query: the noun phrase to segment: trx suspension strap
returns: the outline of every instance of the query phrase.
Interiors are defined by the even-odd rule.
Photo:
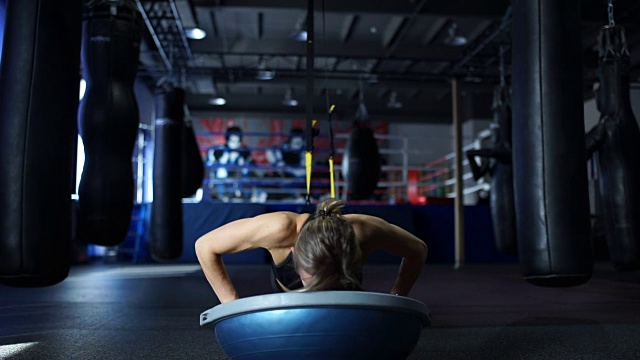
[[[314,80],[313,76],[314,66],[314,0],[308,0],[307,17],[306,72],[306,85],[307,89],[306,110],[306,119],[307,125],[305,162],[306,160],[306,203],[310,205],[311,197],[310,193],[312,167],[313,155],[312,157],[313,148],[314,128],[315,122],[312,118],[313,114]]]
[[[313,139],[320,132],[315,128],[316,120],[312,120],[313,114],[314,77],[314,0],[308,0],[307,19],[307,70],[306,68],[307,90],[306,117],[307,122],[306,145],[305,161],[306,167],[306,204],[310,204],[311,198],[311,183],[313,156]],[[331,120],[335,105],[329,106],[328,87],[326,92],[330,137],[330,154],[329,158],[330,178],[331,197],[335,198],[334,156],[335,154],[334,139]],[[324,29],[324,1],[322,2],[323,10],[323,31]]]
[[[325,93],[326,107],[328,114],[329,138],[330,141],[329,146],[329,151],[330,151],[328,160],[329,164],[330,180],[330,188],[331,198],[336,198],[335,186],[334,165],[335,148],[334,145],[334,137],[332,125],[332,114],[335,109],[335,105],[330,105],[329,93],[328,78],[328,64],[326,56],[325,59]],[[323,35],[326,41],[325,0],[322,0],[322,21]]]
[[[334,165],[334,157],[335,153],[334,142],[334,138],[331,120],[332,120],[332,114],[335,108],[335,105],[331,105],[329,109],[328,115],[329,125],[329,135],[330,143],[329,145],[330,149],[329,160],[330,180],[331,198],[336,198],[335,189]]]

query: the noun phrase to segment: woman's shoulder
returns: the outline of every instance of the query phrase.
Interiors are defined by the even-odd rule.
[[[297,222],[301,215],[297,213],[293,212],[285,211],[279,211],[275,212],[267,213],[258,215],[252,218],[254,221],[258,221],[267,225],[271,225],[275,227],[287,227],[294,226]]]
[[[384,220],[378,217],[372,215],[360,214],[346,214],[342,216],[351,224],[354,225],[374,225],[380,222],[385,222]]]
[[[300,214],[284,211],[279,211],[258,215],[254,217],[245,219],[243,223],[238,224],[243,231],[252,232],[259,246],[269,249],[285,246],[289,246],[292,241],[297,237],[297,225],[300,220]]]
[[[361,242],[366,242],[371,236],[375,235],[377,231],[381,230],[387,223],[386,221],[378,217],[370,215],[360,214],[345,214],[344,217],[347,221],[353,227],[357,237],[359,238]]]

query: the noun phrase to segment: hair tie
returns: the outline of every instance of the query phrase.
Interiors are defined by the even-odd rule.
[[[327,216],[326,211],[324,210],[319,210],[318,212],[318,216],[325,217]]]

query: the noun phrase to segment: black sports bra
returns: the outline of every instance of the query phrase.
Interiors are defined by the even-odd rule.
[[[291,290],[302,288],[303,285],[301,280],[295,269],[292,253],[290,252],[283,262],[277,265],[271,259],[272,274],[271,279],[273,289],[278,292],[285,292],[278,283],[278,281],[288,289]],[[312,220],[316,218],[315,212],[311,212],[309,217],[307,218],[302,226],[303,227]]]
[[[271,263],[272,271],[272,286],[275,291],[280,292],[284,292],[280,285],[279,287],[278,281],[288,289],[293,290],[298,289],[302,287],[302,282],[294,267],[292,252],[290,252],[284,261],[280,264],[276,265],[272,259]]]

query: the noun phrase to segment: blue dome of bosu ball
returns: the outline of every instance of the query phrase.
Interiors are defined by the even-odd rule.
[[[292,360],[296,359],[313,360],[359,360],[387,360],[406,359],[415,348],[423,328],[431,324],[429,308],[421,302],[410,298],[370,292],[346,291],[321,291],[323,292],[283,293],[256,296],[240,299],[211,308],[200,315],[200,326],[214,326],[217,341],[228,357],[234,360]]]

